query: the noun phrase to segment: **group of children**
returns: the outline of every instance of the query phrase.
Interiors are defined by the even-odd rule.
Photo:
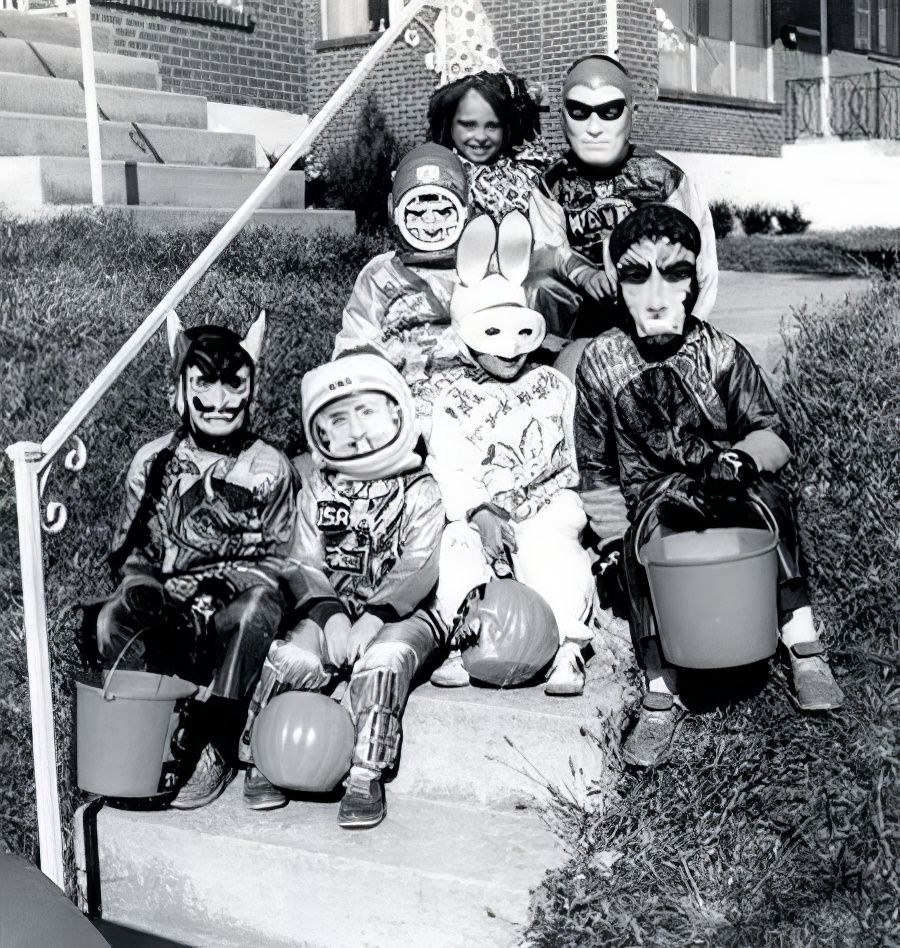
[[[455,645],[477,636],[477,615],[462,605],[493,578],[512,577],[544,598],[559,630],[559,648],[547,672],[545,690],[550,695],[579,695],[585,686],[585,648],[603,625],[585,532],[589,523],[609,564],[620,554],[636,651],[647,685],[636,725],[625,742],[625,760],[648,767],[666,758],[679,714],[677,676],[660,651],[646,580],[636,559],[634,525],[641,518],[660,530],[694,528],[743,517],[749,490],[764,498],[779,522],[779,610],[798,703],[809,711],[837,707],[842,701],[816,634],[802,573],[791,503],[774,476],[790,457],[787,434],[761,372],[743,347],[702,320],[714,303],[717,272],[709,210],[679,167],[630,143],[634,93],[627,73],[614,58],[591,54],[573,64],[563,81],[562,124],[571,149],[554,162],[537,142],[537,110],[520,79],[503,74],[469,76],[435,92],[428,112],[432,142],[412,150],[398,166],[388,206],[399,249],[372,259],[356,280],[330,362],[307,373],[300,388],[300,413],[309,450],[293,462],[251,433],[250,416],[264,326],[262,316],[243,339],[219,326],[183,330],[174,314],[168,321],[178,430],[140,450],[129,469],[125,518],[113,550],[121,584],[100,612],[97,635],[102,656],[112,662],[135,636],[125,664],[164,667],[206,684],[186,730],[184,778],[171,805],[189,809],[215,800],[242,762],[245,802],[254,810],[282,806],[287,797],[254,766],[251,737],[259,712],[284,689],[327,690],[349,672],[348,704],[357,737],[338,822],[345,827],[374,826],[384,817],[383,778],[397,762],[404,704],[415,675],[432,666],[434,684],[464,687],[469,679]]]

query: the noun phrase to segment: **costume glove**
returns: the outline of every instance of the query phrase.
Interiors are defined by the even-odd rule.
[[[759,473],[756,463],[750,455],[743,451],[733,448],[725,448],[711,455],[706,460],[702,477],[702,485],[705,493],[709,499],[717,499],[743,496],[751,485],[757,480]]]

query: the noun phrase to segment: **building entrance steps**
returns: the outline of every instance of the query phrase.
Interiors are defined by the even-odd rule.
[[[404,742],[397,777],[386,786],[387,818],[374,830],[346,831],[337,826],[338,803],[296,798],[284,809],[258,813],[243,806],[240,776],[220,799],[202,810],[141,812],[102,808],[97,817],[102,908],[105,919],[190,944],[392,948],[403,944],[445,948],[516,946],[527,919],[531,890],[567,856],[567,846],[546,820],[547,782],[580,799],[599,800],[616,776],[601,747],[604,740],[617,742],[633,697],[626,681],[631,649],[625,622],[616,621],[588,665],[588,687],[581,698],[549,698],[540,685],[517,689],[438,689],[425,682],[411,694],[404,717]],[[76,843],[79,865],[84,867],[83,844]]]

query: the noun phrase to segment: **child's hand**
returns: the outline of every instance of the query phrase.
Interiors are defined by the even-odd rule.
[[[508,553],[516,551],[517,547],[514,527],[508,516],[501,513],[491,506],[483,506],[470,516],[469,521],[475,527],[479,534],[483,550],[488,561],[492,566],[496,563],[507,563]]]
[[[745,452],[734,448],[725,448],[712,455],[705,461],[703,477],[703,490],[710,499],[717,498],[742,496],[757,479],[759,472],[756,464],[751,456]]]

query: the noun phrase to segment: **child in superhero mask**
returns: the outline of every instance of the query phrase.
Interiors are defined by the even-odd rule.
[[[522,79],[510,73],[480,72],[454,81],[436,90],[431,96],[428,109],[429,136],[431,140],[455,151],[464,166],[469,184],[470,204],[473,214],[489,214],[497,223],[515,209],[527,213],[530,193],[539,174],[550,164],[552,157],[539,138],[539,112]]]
[[[252,766],[250,743],[255,717],[273,695],[285,690],[323,690],[336,682],[340,676],[350,670],[349,699],[356,735],[348,788],[340,806],[339,824],[347,829],[374,826],[385,816],[382,775],[397,762],[402,714],[413,675],[445,641],[445,626],[430,607],[437,578],[439,546],[445,519],[438,488],[414,451],[417,441],[413,402],[407,386],[386,359],[370,354],[352,354],[310,371],[304,378],[301,390],[304,428],[311,450],[294,461],[302,484],[292,554],[328,592],[283,639],[276,639],[268,653],[241,742],[241,758],[251,764],[245,779],[244,798],[250,808],[267,809],[285,804],[285,795]]]
[[[563,79],[561,121],[570,150],[544,172],[531,196],[530,219],[535,235],[537,268],[548,268],[570,284],[566,291],[551,283],[536,305],[561,328],[554,331],[574,338],[594,336],[610,327],[615,317],[615,280],[604,271],[602,251],[614,226],[637,208],[648,203],[665,203],[684,211],[698,226],[702,239],[697,261],[698,294],[694,315],[704,319],[714,304],[718,278],[715,239],[709,207],[683,170],[656,152],[630,144],[635,97],[630,76],[617,60],[597,53],[575,61]],[[560,367],[572,373],[584,344],[569,351]]]
[[[401,161],[395,173],[389,204],[389,213],[400,249],[374,257],[361,271],[343,313],[342,327],[336,338],[332,358],[352,351],[377,351],[399,370],[416,398],[420,386],[433,373],[458,363],[461,356],[450,328],[449,303],[455,282],[454,259],[455,247],[468,216],[466,174],[458,157],[441,145],[429,144],[412,149]]]
[[[578,367],[575,430],[583,506],[596,532],[609,535],[610,496],[623,491],[630,525],[625,532],[623,554],[632,632],[638,661],[645,673],[647,689],[636,726],[625,742],[625,761],[642,766],[657,764],[667,756],[678,718],[676,669],[665,663],[659,648],[646,577],[635,556],[635,526],[648,513],[647,529],[698,529],[721,522],[756,524],[747,507],[749,489],[772,510],[780,529],[778,596],[781,642],[790,659],[797,702],[804,711],[837,708],[844,699],[831,674],[816,632],[805,581],[792,502],[775,475],[790,458],[786,428],[758,366],[740,343],[692,315],[698,291],[699,229],[689,217],[669,205],[647,205],[633,212],[612,231],[607,250],[607,269],[616,286],[621,325],[590,342]]]
[[[184,330],[173,311],[167,325],[172,360],[173,406],[180,422],[177,430],[140,448],[128,470],[123,518],[113,545],[111,564],[122,579],[116,592],[99,610],[96,638],[103,661],[110,665],[136,634],[141,633],[125,651],[121,667],[174,672],[204,687],[205,702],[196,702],[186,726],[186,763],[197,765],[171,806],[190,809],[216,799],[232,776],[236,740],[264,658],[288,604],[279,579],[285,575],[294,519],[295,478],[287,457],[251,432],[250,413],[265,322],[263,313],[243,339],[224,327],[205,326]],[[306,598],[304,581],[295,576],[300,602]]]
[[[497,229],[487,215],[470,222],[460,242],[456,261],[460,280],[451,304],[453,326],[470,357],[468,365],[435,380],[430,420],[425,430],[429,454],[427,463],[439,485],[449,521],[442,545],[438,598],[443,618],[450,623],[469,591],[494,576],[511,575],[540,594],[552,608],[560,633],[560,645],[545,691],[557,695],[580,694],[586,681],[581,648],[591,640],[594,592],[589,560],[579,541],[586,519],[574,488],[578,482],[573,439],[574,385],[555,369],[529,363],[529,356],[541,345],[545,330],[543,316],[528,307],[522,283],[528,272],[532,233],[523,214],[513,211]],[[431,676],[435,685],[465,685],[469,680],[457,651]],[[499,273],[487,275],[496,246]]]

